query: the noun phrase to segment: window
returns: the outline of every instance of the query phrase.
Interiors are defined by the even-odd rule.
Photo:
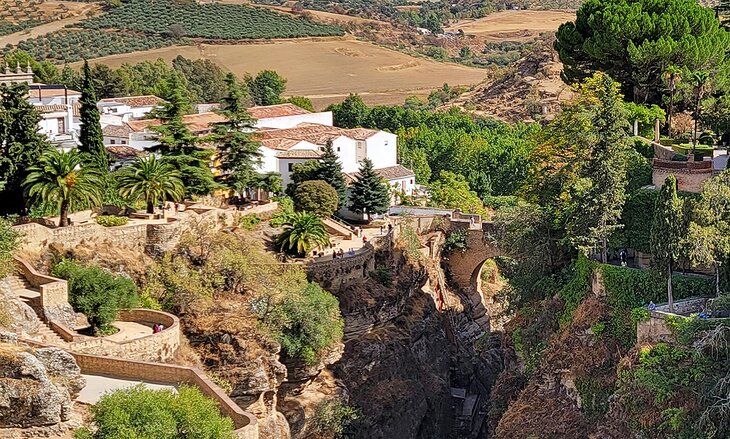
[[[414,180],[412,179],[410,179],[410,183],[411,185],[414,184]]]
[[[320,152],[321,151],[324,151],[326,149],[323,147],[319,147]]]
[[[127,143],[126,140],[121,140],[121,144],[124,145],[128,144]]]
[[[64,118],[57,118],[57,123],[58,133],[60,134],[64,134],[66,133],[65,120]]]
[[[111,139],[110,142],[110,144],[114,145],[115,143],[116,145],[116,141],[115,139]]]
[[[384,142],[384,146],[388,146],[388,142],[389,144],[388,140],[385,140]]]
[[[341,151],[341,147],[337,147],[337,152],[340,152]]]
[[[293,171],[293,165],[294,165],[293,163],[289,163],[288,166],[288,171],[291,172]]]

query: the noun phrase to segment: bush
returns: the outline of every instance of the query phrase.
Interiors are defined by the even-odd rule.
[[[460,230],[451,233],[446,237],[443,248],[443,252],[447,254],[455,251],[466,252],[468,249],[467,239],[467,235],[466,231]]]
[[[337,192],[330,184],[322,180],[308,180],[297,185],[293,195],[295,207],[298,211],[306,211],[314,214],[320,217],[329,217],[337,210],[339,199]]]
[[[99,267],[90,265],[83,265],[72,260],[62,260],[53,267],[52,275],[68,280],[69,296],[69,301],[75,311],[83,313],[87,318],[93,331],[98,334],[108,331],[110,325],[117,317],[119,309],[131,308],[138,305],[137,285],[130,279],[123,276],[116,276]]]
[[[75,437],[101,439],[122,438],[187,439],[234,439],[233,423],[229,418],[220,416],[218,405],[212,400],[204,396],[198,389],[184,385],[179,388],[177,393],[167,390],[149,390],[140,385],[105,394],[91,409],[93,420],[98,429],[94,434],[85,429],[78,431]]]
[[[262,220],[255,215],[246,215],[241,217],[238,222],[239,226],[249,231],[254,229]]]
[[[105,227],[112,227],[126,225],[128,222],[128,217],[123,217],[107,215],[102,215],[95,218],[96,223]]]
[[[361,414],[356,408],[346,405],[336,399],[335,401],[324,401],[318,404],[315,408],[312,424],[314,432],[320,437],[339,439],[351,437],[354,423],[360,418]]]
[[[275,333],[285,352],[288,357],[301,360],[308,365],[315,365],[323,352],[341,340],[343,333],[344,323],[341,317],[338,300],[330,293],[324,290],[317,283],[310,283],[298,293],[284,298],[265,319],[270,329]]]
[[[392,286],[392,280],[393,275],[391,267],[386,266],[382,265],[376,267],[375,272],[372,272],[372,276],[382,285],[388,287]]]
[[[13,252],[18,245],[19,235],[11,226],[10,222],[4,219],[0,218],[0,279],[2,279],[13,271],[14,267],[12,258],[13,256]]]

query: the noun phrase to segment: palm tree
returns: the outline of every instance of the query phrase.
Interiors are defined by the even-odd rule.
[[[89,166],[83,167],[83,163],[88,163],[85,155],[74,149],[69,152],[63,152],[53,149],[41,155],[38,164],[29,168],[29,173],[23,184],[24,188],[29,199],[33,201],[54,202],[58,204],[60,213],[59,227],[69,226],[68,216],[69,210],[73,205],[86,204],[98,205],[101,201],[102,176],[99,171]]]
[[[664,77],[667,83],[668,88],[669,92],[668,124],[668,134],[671,138],[671,133],[672,125],[671,125],[674,109],[674,96],[676,88],[677,83],[681,82],[681,69],[673,65],[667,67],[664,73]]]
[[[284,225],[285,230],[275,238],[275,243],[279,251],[283,251],[292,254],[303,256],[312,249],[325,247],[330,244],[329,236],[326,231],[323,222],[316,215],[306,212],[296,212],[292,214]]]
[[[139,158],[131,165],[121,169],[117,178],[120,195],[125,198],[135,201],[142,199],[146,202],[146,213],[154,213],[154,205],[168,198],[178,201],[183,198],[185,191],[179,172],[171,165],[162,161],[152,155],[147,158]]]
[[[692,80],[694,87],[693,89],[695,101],[694,122],[694,129],[692,146],[691,157],[693,160],[695,152],[698,138],[697,137],[698,123],[700,116],[701,106],[700,104],[701,100],[704,96],[709,76],[708,72],[704,71],[697,71],[692,73]]]

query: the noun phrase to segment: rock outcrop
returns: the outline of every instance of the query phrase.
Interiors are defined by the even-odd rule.
[[[71,416],[72,402],[86,383],[79,368],[71,355],[57,348],[47,348],[32,350],[15,344],[5,343],[0,345],[0,428],[48,426],[68,421]]]

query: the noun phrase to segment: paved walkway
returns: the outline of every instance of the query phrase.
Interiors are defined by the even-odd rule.
[[[86,385],[75,401],[90,404],[95,404],[103,394],[117,390],[141,384],[146,388],[153,390],[166,389],[170,389],[176,392],[176,387],[171,385],[165,385],[155,384],[138,381],[117,379],[96,375],[82,375],[86,380]]]
[[[105,339],[120,342],[144,337],[153,334],[153,329],[150,327],[136,322],[118,321],[114,321],[111,325],[119,329],[117,333],[104,337]]]
[[[354,236],[353,239],[348,240],[331,237],[331,240],[334,245],[334,248],[327,249],[324,251],[325,255],[313,259],[318,260],[327,259],[331,260],[333,251],[339,251],[341,248],[344,252],[344,258],[350,256],[349,251],[351,250],[356,253],[364,246],[363,235],[370,241],[377,237],[384,236],[388,231],[387,227],[385,227],[382,235],[379,228],[370,228],[362,229],[361,236],[359,237]]]

